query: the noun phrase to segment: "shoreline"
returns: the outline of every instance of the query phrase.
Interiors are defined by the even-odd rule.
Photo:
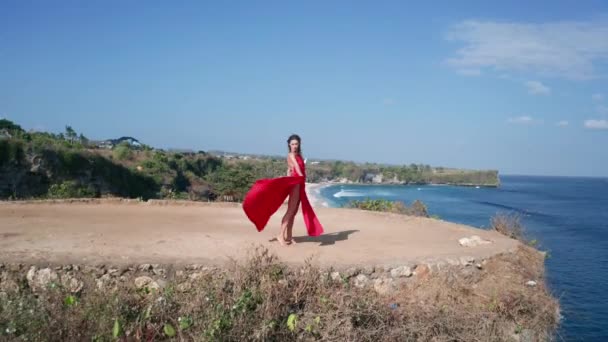
[[[321,189],[333,185],[333,183],[326,183],[328,182],[320,183],[309,183],[305,183],[306,188],[306,192],[312,207],[317,208],[321,207],[328,208],[330,207],[329,204],[323,197],[320,193]]]

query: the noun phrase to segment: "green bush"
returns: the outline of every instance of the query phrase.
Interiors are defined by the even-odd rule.
[[[256,178],[253,168],[247,164],[239,164],[228,166],[225,165],[212,174],[210,176],[212,186],[217,193],[221,195],[230,194],[239,198],[242,198],[250,188],[256,179]]]
[[[5,165],[11,163],[18,165],[22,164],[25,158],[24,145],[22,141],[12,139],[8,140],[4,139],[0,141],[0,167]]]
[[[122,142],[114,148],[113,153],[114,158],[118,160],[129,160],[133,158],[133,152],[130,146],[127,142]]]
[[[391,201],[383,199],[367,199],[362,201],[354,200],[346,204],[346,207],[372,211],[387,212],[397,213],[412,216],[429,217],[428,211],[426,205],[422,202],[418,200],[414,201],[410,207],[406,206],[402,201]]]
[[[81,185],[74,181],[66,181],[56,184],[52,184],[48,190],[47,197],[52,198],[58,199],[71,198],[87,198],[96,197],[95,191],[89,187],[85,187]]]

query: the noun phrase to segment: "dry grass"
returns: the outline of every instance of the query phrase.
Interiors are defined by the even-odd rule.
[[[429,281],[416,283],[400,300],[403,307],[407,308],[405,315],[415,319],[406,321],[406,330],[411,332],[415,340],[509,341],[525,330],[534,337],[535,341],[550,340],[557,325],[559,305],[556,299],[552,297],[544,285],[543,276],[543,256],[531,247],[521,246],[517,253],[504,255],[492,259],[483,266],[484,272],[466,272],[456,273],[446,272]],[[525,285],[528,280],[535,280],[537,284],[534,288]]]
[[[506,236],[520,241],[525,242],[524,229],[521,223],[521,215],[514,213],[510,213],[506,214],[498,214],[491,218],[491,227],[496,231]]]
[[[416,276],[402,284],[396,292],[382,297],[371,289],[358,289],[348,281],[333,281],[325,273],[309,263],[297,268],[289,268],[263,248],[256,250],[245,263],[234,263],[219,271],[199,272],[196,280],[190,280],[190,290],[176,291],[189,275],[172,278],[161,291],[135,290],[128,281],[115,290],[97,291],[92,277],[87,278],[84,290],[72,300],[67,290],[56,285],[40,293],[34,293],[19,272],[3,271],[0,285],[15,281],[20,290],[6,290],[0,297],[0,341],[113,341],[115,336],[124,341],[157,341],[170,339],[171,327],[175,332],[173,339],[183,341],[277,341],[300,340],[345,341],[508,341],[527,329],[538,340],[545,340],[551,337],[557,323],[558,304],[543,285],[543,259],[539,252],[523,245],[517,252],[493,258],[479,270],[472,266],[434,271],[427,276]],[[537,280],[537,287],[524,286],[527,280]]]

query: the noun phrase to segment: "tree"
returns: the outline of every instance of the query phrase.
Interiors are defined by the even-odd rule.
[[[73,144],[77,137],[77,134],[74,129],[70,126],[66,126],[65,129],[65,136],[69,142]]]
[[[79,137],[79,139],[80,143],[84,145],[88,145],[89,141],[89,139],[87,138],[81,133]]]
[[[7,130],[11,133],[20,132],[24,132],[24,130],[18,125],[9,120],[5,119],[0,119],[0,131],[1,129],[5,129]]]

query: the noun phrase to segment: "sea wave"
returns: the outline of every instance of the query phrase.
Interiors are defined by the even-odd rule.
[[[344,197],[360,197],[367,196],[361,192],[349,190],[340,190],[340,191],[334,194],[333,197],[337,198]]]

